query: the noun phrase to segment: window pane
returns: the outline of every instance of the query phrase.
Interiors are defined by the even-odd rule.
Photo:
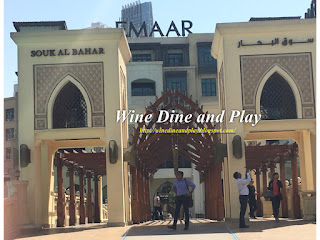
[[[155,94],[155,84],[154,82],[144,83],[134,83],[134,81],[131,85],[132,92],[132,96],[154,96]]]
[[[14,128],[8,128],[10,129],[6,129],[6,139],[7,141],[14,138]]]
[[[200,80],[202,81],[202,96],[216,96],[216,80],[215,78],[212,78],[208,79],[204,79]]]
[[[186,78],[184,77],[167,77],[166,84],[167,88],[171,90],[172,89],[179,90],[181,92],[185,92],[187,88],[186,83]]]
[[[133,54],[132,57],[132,61],[135,62],[142,62],[151,61],[151,54]]]
[[[11,148],[6,148],[6,157],[7,159],[11,159]]]
[[[171,66],[179,66],[183,65],[183,54],[168,54],[168,65]]]
[[[202,48],[198,48],[198,61],[199,66],[215,66],[217,63],[216,59],[214,59],[211,55],[211,51],[210,47],[204,48],[203,46]]]
[[[6,109],[6,121],[13,121],[14,119],[14,109],[12,108],[10,109]]]

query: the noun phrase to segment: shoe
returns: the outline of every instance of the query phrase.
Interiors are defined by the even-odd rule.
[[[249,217],[252,219],[258,219],[254,216]]]
[[[275,218],[275,221],[278,222],[280,221],[279,218]]]
[[[242,225],[244,226],[239,226],[239,228],[249,228],[249,226],[247,225]]]
[[[172,225],[173,226],[168,226],[169,230],[170,229],[176,230],[176,226]]]
[[[184,230],[188,230],[188,226],[185,226]]]

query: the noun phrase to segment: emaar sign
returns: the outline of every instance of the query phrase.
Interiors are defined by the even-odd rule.
[[[150,37],[152,36],[154,32],[158,32],[162,38],[164,36],[168,37],[170,32],[174,32],[177,36],[185,36],[186,32],[191,33],[193,33],[189,30],[192,28],[193,24],[191,21],[187,20],[182,20],[181,23],[181,35],[174,21],[172,21],[166,33],[166,35],[164,35],[157,21],[156,20],[149,34],[147,31],[147,27],[145,22],[141,25],[140,29],[136,28],[132,22],[121,21],[117,21],[116,24],[116,28],[122,27],[126,30],[128,29],[127,33],[127,37],[132,37],[131,32],[132,34],[133,31],[137,38],[138,37]]]

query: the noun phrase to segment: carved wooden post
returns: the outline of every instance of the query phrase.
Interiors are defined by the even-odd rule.
[[[207,169],[205,172],[205,214],[206,218],[210,219],[210,211],[209,207],[210,201],[209,196],[210,198],[209,193],[209,172]]]
[[[224,217],[224,206],[222,194],[223,193],[222,186],[222,180],[221,175],[222,167],[222,163],[218,163],[216,167],[217,167],[217,176],[218,174],[217,181],[218,179],[217,186],[217,190],[218,188],[217,195],[217,209],[217,219],[218,221],[222,221]]]
[[[69,180],[70,185],[69,188],[70,195],[69,210],[69,225],[71,226],[75,225],[76,221],[76,217],[75,200],[75,192],[74,175],[74,166],[73,162],[69,162],[68,164]]]
[[[267,168],[264,164],[264,166],[262,166],[262,176],[263,180],[262,178],[263,182],[262,180],[263,186],[263,195],[267,190],[267,186],[268,188],[267,183],[268,185],[267,180]]]
[[[148,172],[147,173],[147,209],[148,219],[146,220],[151,220],[151,212],[150,197],[150,178]]]
[[[93,219],[92,202],[92,189],[91,184],[92,174],[89,170],[86,175],[87,179],[87,186],[88,184],[87,192],[88,190],[87,195],[87,211],[88,219],[88,223],[93,223]]]
[[[273,178],[273,174],[275,173],[275,164],[272,162],[270,162],[270,180],[274,179]]]
[[[60,154],[57,153],[55,156],[55,161],[57,169],[57,181],[58,193],[57,212],[57,227],[64,227],[65,225],[65,200],[63,188],[63,161]]]
[[[297,149],[295,146],[292,151],[291,158],[292,179],[292,183],[293,197],[292,195],[293,201],[292,200],[293,205],[294,215],[295,218],[299,218],[301,217],[300,210],[300,201],[298,189],[298,176],[297,157]]]
[[[85,224],[85,217],[86,219],[85,211],[84,194],[84,170],[83,168],[79,168],[79,172],[78,170],[79,176],[79,180],[80,202],[80,207],[79,205],[80,211],[80,216],[79,223],[81,224]]]
[[[131,204],[132,208],[132,219],[133,223],[138,223],[140,222],[139,218],[138,193],[138,187],[137,174],[137,170],[135,167],[131,166],[130,167],[130,171],[132,175],[132,200]]]
[[[144,192],[143,185],[141,168],[140,167],[138,171],[139,187],[139,217],[140,215],[139,219],[141,223],[144,222],[143,211],[143,190]]]
[[[94,174],[94,192],[95,190],[94,197],[94,222],[96,223],[100,223],[101,221],[100,216],[100,212],[99,195],[99,183],[100,176],[96,174]]]
[[[282,187],[281,192],[283,199],[281,202],[282,206],[282,217],[288,217],[288,206],[287,193],[286,189],[285,174],[285,159],[283,158],[281,158],[280,163],[280,179],[283,185],[283,189]]]
[[[217,220],[218,216],[218,168],[217,166],[213,166],[211,169],[212,175],[212,196],[213,200],[212,207],[212,219]]]
[[[257,199],[257,215],[258,217],[262,217],[263,215],[262,203],[260,197],[261,197],[260,184],[260,176],[261,174],[260,169],[257,168],[255,172],[256,178],[256,183]]]

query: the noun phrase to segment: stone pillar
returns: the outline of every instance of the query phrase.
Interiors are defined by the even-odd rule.
[[[293,205],[294,217],[297,218],[301,218],[300,207],[300,198],[298,188],[298,176],[297,157],[297,152],[296,154],[297,149],[295,147],[292,151],[291,158],[292,180],[292,191],[293,191],[292,195],[293,201],[292,200]]]
[[[88,191],[87,194],[87,207],[88,223],[93,223],[93,218],[92,201],[92,189],[91,184],[92,174],[91,172],[87,172],[86,176],[87,178],[87,186],[88,184],[87,191]]]
[[[282,217],[288,217],[288,204],[287,195],[285,179],[285,160],[283,157],[280,161],[280,179],[282,183],[283,187],[281,190],[281,192],[283,199],[281,202],[282,206]]]
[[[27,223],[28,222],[27,215],[27,207],[26,203],[27,197],[27,193],[28,181],[24,181],[14,180],[12,184],[15,190],[14,195],[15,196],[17,201],[16,200],[17,206],[16,204],[17,210],[16,208],[18,215],[16,220],[16,224],[22,225]]]
[[[275,164],[272,162],[270,162],[270,180],[272,180],[273,175],[275,172]]]
[[[261,197],[260,184],[260,176],[261,174],[260,169],[257,168],[255,172],[256,178],[256,183],[257,199],[257,211],[256,213],[258,217],[262,217],[263,215],[262,203],[260,197]]]
[[[75,225],[76,221],[76,214],[75,197],[75,192],[74,175],[74,167],[73,163],[69,162],[68,164],[69,178],[69,184],[70,182],[69,188],[70,194],[69,211],[69,226],[71,226]]]
[[[101,221],[100,215],[100,211],[99,194],[99,184],[100,176],[96,174],[94,174],[94,206],[94,222],[96,223],[100,223]]]
[[[80,204],[79,208],[80,212],[80,216],[79,223],[81,224],[85,224],[86,215],[85,212],[84,192],[84,169],[82,168],[80,168],[78,172],[79,172],[79,179],[80,197]]]
[[[65,225],[65,197],[63,187],[63,160],[59,157],[56,156],[55,161],[57,168],[57,183],[58,193],[57,212],[57,227],[64,227]]]

